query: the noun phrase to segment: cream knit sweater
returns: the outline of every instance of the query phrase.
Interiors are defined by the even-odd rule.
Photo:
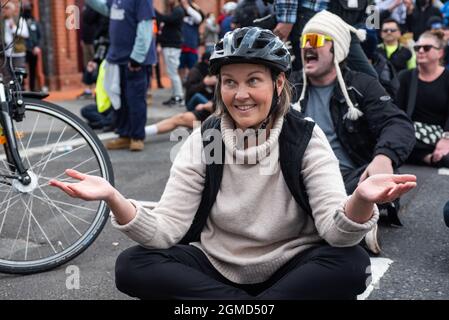
[[[311,207],[313,212],[314,220],[301,210],[288,189],[279,166],[279,151],[278,138],[282,129],[283,118],[277,119],[266,142],[261,145],[237,151],[232,121],[225,115],[221,122],[226,159],[221,186],[199,242],[191,244],[202,250],[217,270],[226,278],[236,283],[257,283],[265,281],[277,270],[298,253],[319,244],[323,239],[333,247],[355,246],[377,222],[379,214],[377,206],[371,219],[364,224],[358,224],[347,218],[344,212],[347,197],[337,160],[322,130],[317,125],[304,155],[301,168]],[[201,131],[196,129],[181,148],[172,166],[170,176],[158,206],[151,211],[131,199],[137,210],[137,216],[126,225],[119,225],[112,214],[112,225],[146,248],[168,248],[178,243],[188,230],[198,209],[204,184],[205,166],[201,159],[202,150]],[[254,159],[259,154],[256,164],[240,164],[244,158]]]

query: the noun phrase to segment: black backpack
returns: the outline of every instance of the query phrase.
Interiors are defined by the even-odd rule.
[[[313,218],[301,172],[301,165],[303,156],[306,149],[311,138],[315,122],[307,121],[298,111],[291,109],[284,118],[284,124],[279,139],[280,167],[287,185],[294,198],[298,204],[309,216]],[[200,204],[190,228],[180,243],[183,244],[199,241],[201,232],[205,225],[220,188],[223,173],[224,153],[224,145],[221,140],[222,152],[222,161],[219,163],[211,162],[214,157],[214,150],[209,154],[205,154],[207,163],[205,181],[202,197]],[[204,150],[207,150],[207,146],[214,141],[214,136],[209,129],[216,129],[221,131],[220,125],[221,121],[219,117],[211,116],[203,124],[201,130]]]

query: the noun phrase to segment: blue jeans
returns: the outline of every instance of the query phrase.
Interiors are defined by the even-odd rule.
[[[186,105],[187,110],[190,111],[194,111],[196,106],[199,104],[207,103],[209,101],[204,95],[200,93],[196,93],[190,98]]]

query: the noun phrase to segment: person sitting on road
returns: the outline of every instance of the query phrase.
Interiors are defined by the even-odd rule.
[[[167,119],[162,120],[155,124],[150,125],[145,127],[146,136],[152,136],[167,133],[175,130],[180,127],[185,127],[190,129],[194,128],[195,122],[202,122],[206,120],[213,112],[213,101],[208,101],[205,103],[201,103],[196,105],[194,111],[188,111],[183,113],[177,114]]]
[[[350,27],[339,17],[327,11],[322,11],[314,16],[304,28],[301,41],[302,53],[304,64],[302,83],[298,83],[297,90],[301,92],[297,107],[304,115],[313,119],[325,133],[328,140],[339,161],[339,165],[348,194],[352,194],[359,184],[372,175],[381,174],[391,174],[407,159],[414,145],[414,128],[406,114],[393,104],[392,100],[378,80],[363,73],[350,70],[343,65],[349,51],[351,38]],[[380,250],[376,234],[378,228],[374,228],[365,239],[367,247],[372,253],[378,254]],[[394,204],[385,204],[381,207],[387,209],[391,224],[402,225],[397,217],[398,201]]]
[[[393,65],[396,71],[399,72],[403,70],[412,69],[416,67],[416,58],[412,52],[406,47],[402,45],[399,41],[401,37],[401,31],[398,22],[391,18],[383,20],[381,31],[381,35],[383,43],[378,45],[377,51],[389,60]]]
[[[86,200],[102,199],[111,207],[113,226],[141,244],[121,252],[116,264],[116,285],[119,290],[131,296],[144,299],[353,299],[366,289],[370,263],[368,255],[358,244],[375,225],[380,215],[375,203],[390,202],[416,186],[416,176],[386,174],[372,175],[359,184],[351,197],[347,196],[336,158],[322,130],[290,107],[290,90],[286,78],[291,66],[291,57],[284,43],[270,31],[252,27],[233,30],[217,43],[211,59],[211,72],[219,77],[216,95],[216,113],[190,135],[182,146],[174,161],[170,176],[160,202],[153,210],[146,209],[138,202],[126,199],[104,179],[67,169],[67,174],[80,182],[74,183],[51,180],[50,185],[58,187],[69,195]]]
[[[419,39],[414,48],[417,54],[417,69],[404,72],[399,75],[400,81],[400,87],[398,95],[398,106],[406,111],[413,121],[416,129],[416,144],[408,160],[411,163],[421,165],[429,165],[437,167],[449,167],[449,71],[442,66],[445,45],[444,34],[440,31],[426,31]]]
[[[215,86],[217,82],[217,77],[209,74],[209,65],[210,53],[206,52],[201,56],[201,61],[196,64],[189,72],[186,83],[186,91],[185,95],[186,107],[188,111],[194,111],[196,106],[201,103],[202,104],[206,103],[213,98]]]
[[[83,107],[80,112],[82,116],[86,119],[89,126],[90,127],[95,130],[103,129],[104,132],[114,131],[114,111],[110,100],[104,88],[105,67],[106,61],[104,60],[99,66],[95,63],[89,63],[86,68],[87,72],[97,75],[95,91],[95,103],[89,104]]]

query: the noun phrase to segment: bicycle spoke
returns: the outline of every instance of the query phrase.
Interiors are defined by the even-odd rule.
[[[68,245],[70,242],[67,237],[64,231],[64,230],[59,222],[59,219],[57,219],[57,216],[53,210],[52,206],[50,204],[52,203],[43,200],[36,197],[37,199],[46,204],[49,208],[59,227],[64,238]],[[61,214],[64,218],[75,230],[75,232],[77,232],[76,228],[73,227],[71,223],[65,215],[61,212],[60,212]],[[46,193],[42,191],[44,190],[40,190],[43,195],[48,199],[49,199],[48,195],[44,194]]]
[[[32,155],[38,154],[42,154],[41,159],[33,165],[35,166],[37,163],[41,163],[45,157],[46,157],[50,154],[46,153],[47,151],[51,151],[54,146],[54,145],[58,145],[58,142],[50,144],[49,145],[49,141],[51,130],[50,130],[44,145],[38,147],[34,147],[29,150],[33,150]],[[75,139],[79,134],[77,131],[74,135],[67,140],[64,141],[65,144],[72,144]]]
[[[54,207],[59,211],[60,210],[64,211],[67,214],[74,218],[87,224],[91,223],[73,214],[59,206],[58,206],[54,203],[58,203],[77,208],[85,210],[90,211],[96,212],[96,210],[85,208],[68,203],[60,202],[61,201],[51,200],[47,195],[47,199],[40,197],[33,193],[33,197],[35,197],[43,202],[44,202],[50,205],[50,204]],[[42,190],[41,191],[42,193],[46,195]]]
[[[25,251],[25,260],[27,260],[28,252],[29,238],[31,223],[31,214],[30,215],[29,213],[28,223],[27,234],[26,238]],[[34,198],[30,197],[30,213],[32,212],[32,209],[33,199]]]
[[[66,173],[64,172],[53,178],[46,177],[42,176],[39,176],[39,178],[45,180],[49,181],[53,179],[56,179],[61,182],[78,182],[78,180],[68,177],[63,179],[59,179],[59,177],[60,177]],[[80,172],[87,175],[91,175],[100,171],[100,169],[97,169],[86,172]],[[41,187],[48,186],[48,184],[42,184],[38,186]]]
[[[8,259],[11,259],[12,255],[14,251],[15,246],[19,237],[20,232],[22,228],[23,223],[26,215],[27,211],[25,210],[20,224],[14,241],[10,251],[10,254]],[[25,201],[24,202],[23,198],[18,199],[21,200],[23,205],[26,207],[27,207]]]
[[[2,202],[0,204],[1,205],[6,202],[11,200],[15,200],[14,199],[21,196],[20,192],[19,194],[16,195],[9,199],[5,200]]]
[[[65,126],[60,135],[56,143],[54,144],[52,149],[50,153],[49,160],[51,157],[51,156],[54,152],[56,148],[56,147],[58,144],[64,133],[66,128],[68,127],[66,126]],[[41,170],[40,172],[44,172],[42,171],[45,170],[45,168],[48,162],[48,158],[47,160],[44,165],[44,166]]]
[[[45,165],[46,164],[53,161],[58,159],[64,156],[66,156],[85,147],[86,146],[85,144],[78,147],[67,152],[61,154],[55,157],[50,159],[50,158],[51,157],[47,158]],[[36,168],[41,166],[42,164],[41,162],[34,165],[33,165],[32,169],[36,169]],[[40,171],[42,172],[45,168],[45,167]]]
[[[47,146],[49,141],[50,136],[53,128],[54,123],[54,119],[52,118],[49,130],[48,131],[48,132],[44,146]],[[44,152],[41,156],[41,159],[37,162],[41,162],[44,157]]]
[[[31,142],[34,135],[35,130],[37,126],[38,121],[39,122],[40,115],[38,112],[36,120],[34,125],[30,136],[29,137],[28,142],[26,148],[27,149],[29,149],[29,146]]]
[[[42,154],[41,159],[35,163],[33,164],[31,168],[34,168],[40,165],[44,161],[45,161],[51,157],[51,153],[45,153],[48,151],[52,150],[55,145],[60,147],[60,143],[56,143],[54,144],[47,145],[40,147],[36,147],[31,149],[32,153],[28,149],[28,153],[33,155],[38,154]],[[63,143],[64,145],[73,146],[80,144],[79,141],[74,140],[74,138],[80,134],[77,133],[68,140]],[[70,150],[70,152],[66,152],[61,155],[58,156],[58,157],[66,155],[74,151],[76,151],[80,149],[79,147],[77,150]],[[54,160],[55,158],[51,159]]]
[[[80,207],[77,206],[72,204],[67,203],[59,202],[55,200],[51,200],[49,196],[46,194],[44,190],[40,189],[41,192],[47,200],[50,203],[56,208],[57,208],[63,211],[72,217],[87,224],[91,223],[73,214],[59,206],[55,205],[55,201],[56,202],[67,205],[68,206],[72,206],[78,208],[86,209],[87,210],[96,211],[96,210]],[[70,223],[69,219],[68,222]]]
[[[42,234],[49,244],[52,249],[53,249],[54,253],[57,253],[57,251],[54,247],[50,240],[49,239],[47,235],[40,224],[35,217],[26,204],[21,198],[22,202],[27,209],[29,213],[32,217],[36,224],[40,230]]]
[[[1,235],[4,225],[4,224],[6,220],[7,212],[10,206],[10,203],[11,199],[9,199],[7,205],[5,209],[0,212],[0,216],[4,211],[5,213],[3,217],[2,222],[0,226],[0,235]],[[20,200],[16,200],[13,204],[13,205],[19,201]],[[3,206],[4,205],[0,206],[3,207]]]

